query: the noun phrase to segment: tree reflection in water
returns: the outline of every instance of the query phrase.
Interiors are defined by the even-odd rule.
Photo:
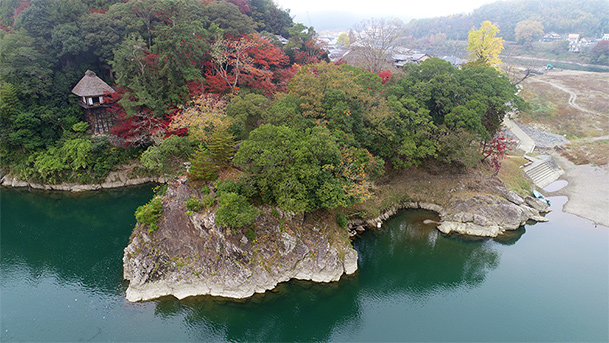
[[[442,235],[435,228],[435,224],[424,223],[425,219],[437,219],[431,212],[407,210],[397,215],[386,223],[382,229],[367,233],[353,243],[359,254],[359,270],[354,276],[344,277],[338,283],[323,284],[301,281],[293,281],[279,285],[276,289],[242,301],[236,301],[211,297],[194,297],[181,301],[166,299],[157,303],[159,314],[171,315],[179,307],[187,311],[187,325],[192,334],[200,340],[206,337],[197,337],[197,332],[207,332],[210,326],[226,335],[227,340],[282,341],[328,341],[337,327],[357,326],[368,300],[394,299],[407,297],[416,303],[438,292],[450,292],[459,288],[472,288],[483,282],[487,273],[498,267],[500,257],[491,240],[474,240],[463,237]],[[524,233],[523,229],[513,233],[506,241],[511,245]]]

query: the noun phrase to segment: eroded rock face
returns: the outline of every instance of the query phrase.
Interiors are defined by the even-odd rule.
[[[528,206],[528,201],[524,201],[521,197],[510,191],[497,192],[506,196],[502,197],[492,194],[487,194],[477,195],[471,198],[453,201],[441,214],[442,223],[437,227],[443,233],[448,234],[453,232],[466,235],[489,237],[495,237],[509,230],[516,230],[530,220],[540,222],[546,222],[548,219],[540,215],[540,209],[545,213],[550,212],[546,203],[544,207],[535,208]]]
[[[434,199],[427,199],[423,201],[401,202],[383,211],[379,217],[366,220],[352,220],[349,224],[350,233],[352,237],[362,232],[366,228],[375,228],[402,209],[426,209],[436,213],[442,218],[438,229],[445,234],[455,233],[472,236],[487,237],[496,237],[508,231],[517,229],[529,221],[545,222],[549,220],[541,215],[551,211],[547,203],[538,199],[530,197],[523,198],[516,193],[505,188],[503,182],[495,178],[475,181],[477,195],[472,196],[468,194],[472,185],[464,185],[453,192],[451,200],[443,207],[433,203]],[[465,184],[472,181],[464,180]]]
[[[165,177],[143,177],[129,178],[126,172],[122,171],[116,171],[110,173],[102,183],[96,184],[82,184],[72,183],[50,184],[42,184],[21,180],[14,176],[4,175],[0,178],[0,185],[15,188],[27,188],[44,190],[63,191],[75,192],[92,191],[103,189],[117,188],[148,183],[165,183],[169,179]]]
[[[272,289],[278,284],[294,278],[319,282],[338,281],[343,274],[353,274],[357,269],[357,252],[352,248],[345,232],[334,232],[328,227],[308,227],[302,217],[263,206],[253,231],[236,231],[219,227],[215,222],[215,206],[190,216],[186,214],[185,202],[192,193],[199,194],[181,181],[170,182],[163,206],[163,219],[158,230],[151,234],[144,228],[139,226],[134,231],[123,258],[124,278],[130,281],[126,298],[131,301],[148,300],[171,294],[180,299],[196,295],[210,295],[234,298],[243,298]]]

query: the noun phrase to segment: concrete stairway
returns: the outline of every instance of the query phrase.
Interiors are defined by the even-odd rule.
[[[543,188],[555,181],[561,176],[564,172],[556,163],[550,156],[540,156],[543,157],[539,159],[535,158],[531,164],[524,168],[526,174],[534,183],[534,184],[540,188]]]

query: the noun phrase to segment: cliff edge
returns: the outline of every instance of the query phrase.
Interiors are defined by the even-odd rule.
[[[244,298],[273,289],[278,283],[294,279],[311,280],[317,282],[329,282],[339,280],[343,274],[353,274],[357,269],[357,253],[352,247],[346,230],[341,230],[334,226],[321,224],[317,219],[305,220],[304,215],[296,215],[267,206],[259,207],[260,213],[253,225],[247,229],[236,230],[219,227],[215,221],[215,206],[196,212],[187,212],[186,201],[192,194],[201,196],[200,192],[184,180],[175,179],[168,183],[168,189],[162,201],[163,206],[162,219],[157,230],[151,233],[139,223],[132,234],[123,258],[124,278],[130,281],[126,294],[128,301],[148,300],[172,294],[179,299],[196,295],[210,295],[234,298]]]

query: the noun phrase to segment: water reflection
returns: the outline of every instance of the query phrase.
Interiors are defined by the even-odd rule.
[[[357,245],[360,256],[360,277],[370,281],[365,285],[367,292],[373,292],[377,295],[390,296],[397,294],[406,294],[416,297],[426,296],[440,290],[444,292],[451,289],[461,287],[473,287],[484,281],[486,273],[499,265],[499,254],[487,240],[475,240],[460,236],[442,236],[433,225],[423,223],[431,214],[425,211],[404,211],[387,222],[382,230],[363,237]]]
[[[329,341],[337,328],[358,326],[371,301],[376,302],[383,299],[409,298],[411,302],[416,302],[438,292],[450,292],[455,289],[475,287],[484,281],[487,273],[499,265],[500,254],[492,247],[492,241],[474,241],[456,237],[444,237],[435,228],[435,224],[424,224],[425,219],[434,219],[433,214],[425,211],[404,211],[391,220],[380,230],[366,234],[353,244],[360,254],[359,271],[353,276],[343,278],[339,283],[319,284],[302,281],[294,281],[279,285],[276,289],[243,301],[235,301],[210,297],[193,297],[180,301],[168,297],[158,302],[156,310],[160,316],[171,316],[183,309],[186,313],[186,321],[190,332],[195,339],[206,340],[197,333],[207,333],[211,324],[217,330],[223,332],[229,341]]]
[[[0,341],[328,341],[332,340],[435,341],[607,341],[608,304],[607,229],[559,211],[567,198],[551,198],[556,210],[549,214],[551,223],[537,225],[516,245],[525,232],[523,228],[494,240],[440,235],[426,219],[436,219],[425,211],[404,211],[386,224],[382,230],[367,233],[353,244],[360,254],[359,271],[355,275],[330,284],[295,281],[279,285],[275,290],[240,302],[210,297],[194,297],[180,301],[170,297],[151,302],[131,304],[124,299],[121,258],[134,222],[134,208],[150,199],[150,189],[73,196],[1,189],[1,245],[0,284],[2,299]]]
[[[92,290],[115,293],[119,292],[122,287],[122,249],[128,244],[128,238],[135,223],[134,212],[136,207],[146,202],[152,196],[151,187],[147,186],[129,189],[71,194],[55,192],[30,191],[23,189],[2,189],[0,193],[1,199],[1,261],[3,272],[9,273],[14,266],[20,265],[22,269],[26,269],[30,280],[36,284],[45,273],[54,273],[61,282],[81,285]]]

